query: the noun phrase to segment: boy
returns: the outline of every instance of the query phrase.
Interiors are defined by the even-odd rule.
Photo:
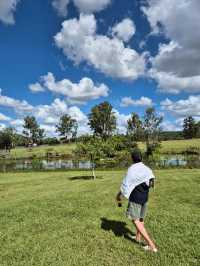
[[[148,234],[144,226],[144,220],[146,212],[147,204],[148,199],[149,189],[154,183],[154,178],[155,178],[151,169],[142,163],[142,157],[140,151],[136,151],[131,154],[132,156],[133,164],[129,168],[127,174],[122,183],[121,188],[119,192],[116,197],[117,203],[118,201],[118,206],[121,206],[122,199],[125,197],[129,200],[127,211],[127,217],[132,220],[137,230],[135,239],[137,242],[141,242],[141,237],[143,237],[147,243],[147,246],[144,247],[145,250],[156,252],[158,251],[154,243]]]

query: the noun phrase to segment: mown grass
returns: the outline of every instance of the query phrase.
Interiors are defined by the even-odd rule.
[[[23,158],[30,158],[34,157],[41,158],[46,156],[47,152],[51,152],[55,154],[56,153],[58,153],[60,155],[71,156],[72,152],[75,147],[75,144],[73,143],[69,143],[71,144],[67,144],[51,145],[52,146],[44,145],[40,146],[31,148],[22,147],[18,147],[14,149],[11,150],[10,158],[14,158],[18,159]]]
[[[157,243],[159,248],[159,254],[153,254],[144,252],[141,247],[123,236],[129,231],[135,232],[133,226],[124,216],[126,205],[125,201],[122,208],[117,208],[114,199],[125,171],[97,171],[97,180],[91,180],[88,172],[54,172],[20,173],[9,173],[0,175],[0,266],[37,265],[67,266],[76,265],[106,266],[153,265],[165,266],[173,265],[177,266],[200,265],[200,244],[199,240],[200,234],[200,216],[199,212],[200,200],[199,196],[200,182],[199,170],[162,170],[156,171],[157,181],[155,191],[150,194],[149,211],[146,221],[146,226]]]
[[[18,147],[14,149],[11,150],[11,152],[10,157],[18,159],[23,158],[29,158],[34,157],[34,156],[38,158],[45,157],[47,152],[49,151],[55,153],[53,154],[58,153],[59,155],[70,156],[72,155],[72,151],[76,148],[76,144],[72,143],[73,144],[68,144],[54,145],[50,146],[46,145],[32,148],[32,149],[22,147]],[[184,140],[164,141],[162,142],[160,152],[163,154],[178,154],[182,153],[191,147],[195,147],[200,149],[200,139],[193,139],[189,140]],[[140,142],[139,143],[139,148],[144,151],[145,149],[145,144]]]
[[[184,152],[191,147],[194,147],[200,149],[200,139],[190,139],[188,140],[177,140],[163,141],[161,142],[161,146],[160,153],[165,154],[180,154]],[[140,142],[139,145],[139,146],[143,151],[145,148],[145,144]]]

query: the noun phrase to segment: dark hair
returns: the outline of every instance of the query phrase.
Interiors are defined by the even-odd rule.
[[[142,161],[142,155],[140,151],[138,150],[136,150],[132,152],[131,155],[132,159],[134,163],[138,163]]]

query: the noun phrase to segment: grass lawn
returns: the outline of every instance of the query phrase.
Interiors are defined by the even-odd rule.
[[[10,153],[11,158],[18,158],[16,159],[24,158],[28,158],[34,156],[34,155],[41,158],[41,157],[45,157],[47,152],[51,152],[56,153],[56,152],[62,154],[71,156],[72,152],[72,151],[75,147],[75,145],[73,142],[72,144],[68,144],[52,145],[50,146],[46,145],[35,147],[30,150],[29,148],[23,147],[18,147],[14,149],[11,150],[11,155]]]
[[[32,150],[28,149],[29,148],[18,147],[12,150],[11,151],[11,155],[10,153],[11,158],[28,158],[33,156],[34,155],[38,157],[45,157],[48,150],[49,151],[56,153],[56,152],[65,155],[69,155],[69,157],[72,153],[72,151],[75,147],[77,145],[73,143],[71,144],[65,144],[48,146],[46,145],[32,148]],[[188,148],[192,146],[193,147],[198,147],[200,150],[200,139],[192,139],[190,140],[181,140],[167,141],[163,141],[161,147],[161,153],[166,154],[164,153],[173,154],[181,153],[184,151]],[[140,142],[139,146],[143,151],[145,148],[145,144]]]
[[[200,201],[199,195],[200,187],[200,170],[182,170],[164,170],[156,171],[157,181],[155,191],[150,194],[149,211],[146,221],[146,226],[158,244],[159,254],[144,252],[140,246],[127,239],[124,235],[130,231],[135,232],[131,222],[126,219],[124,215],[126,203],[120,208],[116,207],[114,199],[125,171],[98,171],[96,181],[86,178],[91,173],[78,171],[60,172],[14,173],[0,174],[0,266],[36,265],[55,266],[59,265],[68,266],[74,265],[125,266],[135,265],[144,266],[148,265],[175,266],[200,265],[200,215],[199,211]]]
[[[160,152],[163,154],[178,154],[183,152],[189,148],[190,147],[196,147],[200,149],[200,139],[190,139],[188,140],[178,140],[162,141],[161,146]],[[139,146],[143,151],[145,148],[145,144],[140,142],[139,145]]]

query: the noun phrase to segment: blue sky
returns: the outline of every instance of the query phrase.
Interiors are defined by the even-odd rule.
[[[134,0],[49,0],[45,1],[37,0],[1,0],[0,5],[0,108],[0,127],[11,126],[15,127],[18,131],[22,131],[23,117],[29,114],[34,115],[46,131],[47,135],[54,135],[55,125],[62,114],[67,113],[76,118],[79,124],[79,134],[87,133],[89,129],[87,125],[87,116],[92,106],[105,100],[111,103],[116,112],[119,132],[126,132],[126,122],[132,112],[138,112],[141,116],[146,108],[153,105],[159,114],[164,115],[163,130],[176,130],[181,128],[183,118],[188,115],[193,115],[198,121],[200,117],[200,29],[198,21],[200,4],[197,0]]]

